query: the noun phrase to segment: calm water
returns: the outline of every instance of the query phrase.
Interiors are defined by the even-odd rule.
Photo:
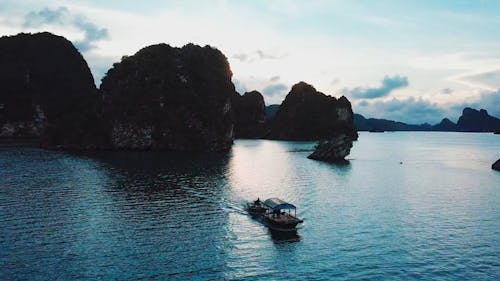
[[[297,280],[358,279],[385,280],[392,279],[487,280],[500,279],[500,173],[490,169],[491,164],[500,157],[500,136],[490,134],[434,133],[363,133],[355,144],[348,165],[338,166],[306,159],[314,143],[253,140],[238,140],[229,154],[133,153],[98,153],[81,155],[22,147],[0,147],[0,280],[21,280],[228,279],[282,279]],[[277,236],[245,213],[244,204],[257,197],[280,197],[298,205],[298,214],[306,220],[295,237]]]

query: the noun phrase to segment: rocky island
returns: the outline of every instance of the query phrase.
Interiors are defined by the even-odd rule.
[[[304,82],[299,82],[293,86],[291,90],[279,108],[274,119],[272,121],[269,139],[306,141],[315,140],[325,140],[333,137],[342,133],[356,140],[358,136],[353,123],[353,114],[350,102],[343,96],[339,99],[329,96],[317,91],[313,86]]]
[[[63,37],[44,32],[35,34],[26,34],[22,33],[14,36],[5,36],[0,38],[0,137],[16,140],[29,138],[39,142],[44,146],[55,145],[66,142],[81,142],[94,124],[87,123],[86,116],[91,115],[98,116],[92,112],[98,96],[94,81],[87,63],[72,43]]]
[[[320,141],[318,145],[315,148],[314,152],[308,156],[309,159],[320,160],[330,162],[344,162],[347,155],[349,155],[351,149],[353,145],[353,141],[352,137],[345,134],[340,134],[326,141]]]
[[[181,151],[228,151],[233,143],[233,117],[232,98],[235,91],[231,78],[232,74],[226,57],[218,50],[209,46],[201,47],[190,43],[181,48],[175,48],[165,44],[159,44],[144,48],[132,56],[123,58],[110,69],[102,81],[101,90],[104,101],[104,115],[110,127],[110,146],[114,149],[161,149]]]
[[[457,125],[460,131],[469,132],[493,132],[496,130],[500,129],[500,119],[489,115],[485,109],[476,110],[468,107],[463,109],[462,114],[458,120]]]
[[[132,149],[151,150],[159,149],[185,151],[191,150],[208,151],[228,151],[232,145],[234,134],[233,98],[236,92],[231,81],[232,74],[226,57],[218,50],[209,46],[202,47],[190,44],[178,49],[162,43],[147,47],[130,56],[125,56],[109,70],[103,79],[100,89],[96,89],[93,78],[85,60],[72,43],[63,37],[44,32],[35,34],[21,34],[0,38],[0,128],[0,139],[32,139],[45,148],[72,149],[111,149],[128,150]],[[241,97],[244,103],[252,98]]]
[[[268,128],[266,120],[264,97],[257,91],[250,91],[252,92],[247,92],[241,95],[235,92],[233,99],[235,130],[235,138],[263,138],[267,134]]]
[[[331,140],[320,145],[323,149],[315,159],[345,157],[357,136],[353,123],[353,114],[350,102],[344,97],[337,99],[319,92],[311,85],[301,82],[294,85],[282,104],[266,108],[262,95],[257,90],[238,95],[231,80],[232,74],[227,58],[218,50],[209,46],[203,47],[191,44],[178,48],[163,44],[148,46],[129,56],[125,56],[108,70],[102,81],[100,89],[96,88],[87,63],[71,42],[62,37],[46,33],[22,34],[0,38],[0,138],[33,138],[44,148],[76,149],[211,151],[226,151],[230,149],[234,138],[263,138],[281,140]],[[340,146],[335,149],[324,149],[326,144]]]
[[[300,82],[294,85],[282,104],[276,112],[274,118],[269,119],[271,129],[268,136],[269,139],[286,140],[297,140],[301,141],[320,140],[320,143],[316,147],[314,153],[309,156],[310,159],[321,160],[331,162],[342,160],[349,154],[352,143],[358,136],[354,127],[352,107],[349,101],[344,97],[337,99],[319,92],[311,85],[304,82]],[[270,110],[273,115],[275,113]]]

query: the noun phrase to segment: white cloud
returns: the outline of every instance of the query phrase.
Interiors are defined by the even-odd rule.
[[[421,98],[410,97],[406,99],[401,99],[393,98],[389,100],[381,101],[367,102],[366,100],[354,105],[354,112],[364,115],[365,117],[380,118],[404,122],[411,124],[420,124],[426,122],[431,124],[438,123],[442,118],[446,116],[446,111],[437,104]]]

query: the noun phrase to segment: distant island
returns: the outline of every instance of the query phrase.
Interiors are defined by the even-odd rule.
[[[468,107],[463,109],[462,114],[459,118],[457,124],[445,117],[439,124],[431,125],[426,123],[418,125],[410,124],[391,120],[370,118],[366,118],[359,114],[354,114],[354,122],[355,126],[358,131],[443,131],[466,132],[494,132],[500,130],[500,119],[489,115],[485,109],[476,110]]]

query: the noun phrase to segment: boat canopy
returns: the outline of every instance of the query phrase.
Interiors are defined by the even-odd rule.
[[[296,209],[296,207],[292,204],[286,202],[278,198],[271,198],[264,201],[264,204],[270,208],[276,211],[284,209]]]

